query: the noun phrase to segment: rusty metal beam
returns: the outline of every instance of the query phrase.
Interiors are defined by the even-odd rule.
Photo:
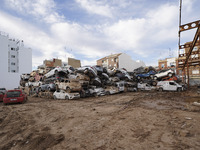
[[[179,49],[182,49],[191,47],[191,43],[189,44],[184,44],[179,46]],[[200,42],[196,42],[198,43],[195,43],[195,46],[200,46]]]
[[[200,23],[200,20],[192,22],[182,25],[179,26],[179,34],[181,32],[195,28],[197,28]]]
[[[196,33],[192,42],[192,44],[188,52],[188,56],[187,54],[186,58],[183,68],[184,69],[192,52],[193,49],[197,41],[200,36],[200,25],[199,23]]]

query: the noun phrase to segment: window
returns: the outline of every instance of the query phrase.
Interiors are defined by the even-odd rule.
[[[111,60],[114,61],[114,59]]]
[[[197,51],[198,49],[199,48],[195,47],[194,46],[193,51]]]
[[[163,64],[161,64],[161,66],[163,69],[165,65]]]
[[[114,62],[117,62],[117,58],[114,58]]]
[[[11,50],[15,50],[16,49],[11,47]]]
[[[175,83],[171,82],[168,83],[171,85],[175,85]]]
[[[15,65],[16,64],[12,62],[11,65]]]
[[[104,63],[104,60],[102,60],[102,63]]]
[[[15,58],[15,55],[11,55],[11,58]]]
[[[199,74],[199,70],[195,69],[197,70],[192,70],[192,74]]]

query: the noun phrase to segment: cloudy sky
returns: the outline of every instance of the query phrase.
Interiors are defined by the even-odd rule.
[[[32,48],[33,60],[33,68],[35,68],[39,65],[41,65],[44,59],[59,58],[64,60],[68,57],[73,57],[81,60],[82,65],[92,65],[96,64],[96,60],[107,55],[122,52],[129,54],[135,60],[140,60],[144,61],[146,65],[157,65],[158,59],[163,59],[170,56],[176,56],[178,47],[178,29],[179,7],[179,0],[0,0],[0,31],[9,33],[9,37],[24,40],[25,46]],[[187,23],[200,19],[200,5],[199,0],[183,0],[182,23]],[[185,41],[192,40],[192,32],[184,35],[183,36]]]

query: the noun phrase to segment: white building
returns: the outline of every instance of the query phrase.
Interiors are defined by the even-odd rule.
[[[26,73],[30,73],[32,70],[32,50],[29,48],[25,48],[23,42],[15,39],[10,39],[8,35],[2,32],[0,32],[0,71],[1,69],[0,76],[0,88],[4,88],[9,89],[17,88],[19,86],[20,76],[21,74]]]
[[[136,61],[131,58],[132,57],[124,53],[120,53],[118,54],[113,54],[105,57],[98,60],[97,61],[97,65],[99,65],[109,68],[114,68],[112,67],[119,68],[124,68],[128,71],[132,71],[137,68],[141,67],[145,67],[145,63],[142,61]]]

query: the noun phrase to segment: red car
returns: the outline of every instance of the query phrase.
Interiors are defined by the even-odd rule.
[[[15,90],[8,90],[5,94],[3,99],[3,103],[5,104],[12,103],[23,103],[27,101],[27,95],[21,90],[17,90],[19,89]]]
[[[0,92],[0,102],[4,101],[3,100],[4,94],[3,92]]]

